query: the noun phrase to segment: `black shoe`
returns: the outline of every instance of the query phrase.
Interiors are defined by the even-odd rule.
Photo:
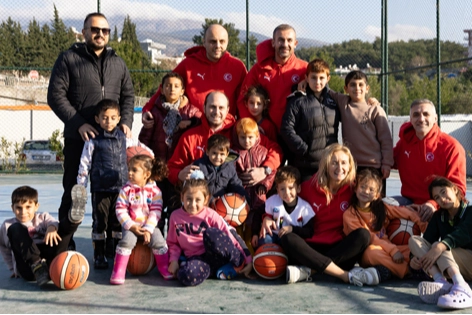
[[[50,281],[49,270],[49,269],[45,260],[46,259],[42,259],[31,265],[31,269],[36,279],[37,285],[42,286],[46,284]]]
[[[97,256],[94,261],[94,269],[108,269],[108,262],[105,256]]]

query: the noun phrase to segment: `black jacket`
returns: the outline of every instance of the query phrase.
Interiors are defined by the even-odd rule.
[[[102,68],[98,66],[97,60],[88,49],[85,43],[75,43],[66,51],[60,54],[54,65],[49,83],[47,99],[49,105],[54,112],[64,123],[64,138],[81,139],[77,128],[86,123],[97,126],[94,119],[95,111],[95,105],[104,98],[116,100],[121,106],[121,124],[126,124],[131,130],[134,113],[134,91],[130,75],[125,63],[115,52],[111,47],[107,47],[103,54]]]
[[[307,85],[307,94],[297,91],[288,96],[286,110],[282,119],[282,123],[280,133],[290,152],[284,152],[287,156],[289,164],[303,170],[310,170],[317,171],[319,162],[321,158],[322,153],[327,146],[333,143],[337,143],[340,117],[339,110],[335,102],[328,93],[328,88],[323,89],[319,101],[312,92]]]

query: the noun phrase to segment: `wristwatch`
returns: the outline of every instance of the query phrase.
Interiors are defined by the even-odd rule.
[[[271,174],[272,173],[272,169],[271,168],[267,166],[263,166],[265,175],[267,176]]]

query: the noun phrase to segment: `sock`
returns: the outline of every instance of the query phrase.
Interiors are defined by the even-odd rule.
[[[453,283],[462,287],[467,287],[468,285],[467,283],[461,274],[455,274],[452,278]]]
[[[441,282],[446,283],[448,282],[446,278],[440,273],[439,272],[433,275],[433,277],[434,281],[437,282]]]

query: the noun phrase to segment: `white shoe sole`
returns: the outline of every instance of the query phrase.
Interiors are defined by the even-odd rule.
[[[448,293],[452,289],[452,284],[443,284],[438,282],[434,282],[422,281],[418,286],[418,294],[420,298],[424,303],[431,304],[437,304],[439,297]]]
[[[71,191],[72,205],[69,214],[69,218],[72,223],[79,223],[83,220],[85,213],[85,208],[87,200],[87,192],[85,187],[77,184],[78,185],[74,185]]]

